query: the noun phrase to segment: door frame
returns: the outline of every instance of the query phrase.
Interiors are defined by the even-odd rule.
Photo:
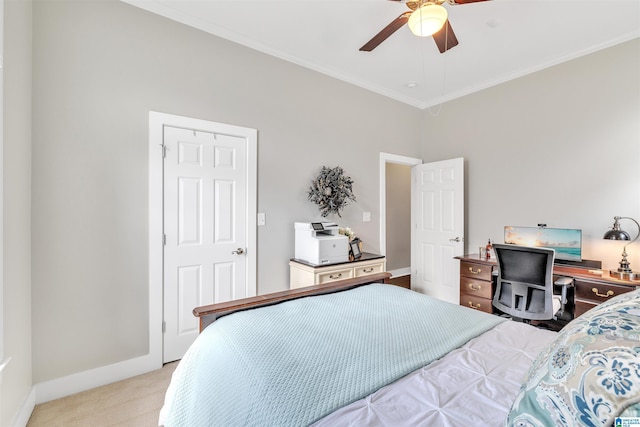
[[[149,352],[161,367],[163,352],[163,286],[164,252],[163,238],[164,228],[163,208],[164,204],[163,171],[163,128],[167,126],[191,129],[210,130],[214,125],[218,130],[221,126],[231,131],[235,129],[244,134],[248,131],[251,135],[247,140],[247,173],[246,228],[247,244],[246,249],[247,287],[257,290],[257,130],[165,113],[149,111],[149,246],[148,251],[149,273]]]
[[[379,175],[379,196],[380,204],[379,208],[380,222],[379,226],[380,253],[386,256],[386,164],[390,163],[406,165],[412,167],[423,163],[422,159],[380,152],[379,161],[379,166],[380,170]]]

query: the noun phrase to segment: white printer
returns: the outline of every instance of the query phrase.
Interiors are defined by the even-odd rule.
[[[349,261],[349,248],[347,236],[339,234],[339,228],[337,224],[329,222],[315,222],[311,223],[295,222],[295,258],[316,265],[321,265],[345,262]]]

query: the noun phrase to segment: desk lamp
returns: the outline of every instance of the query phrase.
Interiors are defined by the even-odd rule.
[[[626,280],[640,280],[640,274],[633,272],[627,259],[626,247],[635,241],[640,235],[640,224],[635,219],[628,217],[623,217],[615,216],[613,227],[604,234],[603,239],[612,240],[620,240],[631,241],[624,245],[621,262],[619,262],[620,266],[617,270],[611,270],[609,274],[613,277]],[[635,238],[632,241],[629,234],[620,228],[619,219],[628,219],[634,222],[638,228],[638,232]]]

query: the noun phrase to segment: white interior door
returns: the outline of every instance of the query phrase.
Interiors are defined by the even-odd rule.
[[[449,160],[419,165],[412,167],[412,249],[411,254],[412,262],[411,289],[459,305],[459,267],[454,257],[463,254],[464,248],[464,158],[458,158]]]
[[[163,362],[180,359],[198,334],[199,324],[191,312],[197,306],[226,301],[255,295],[255,286],[248,286],[253,280],[247,280],[247,149],[246,136],[165,126],[163,134],[165,155],[164,164],[164,232],[165,236],[164,257],[164,335]]]

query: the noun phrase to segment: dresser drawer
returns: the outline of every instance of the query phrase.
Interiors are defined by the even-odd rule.
[[[483,280],[491,282],[492,278],[492,270],[491,266],[461,261],[460,264],[460,277],[468,277],[480,280]]]
[[[492,312],[492,302],[490,299],[480,298],[476,296],[472,295],[468,295],[464,294],[466,295],[461,295],[460,300],[460,305],[470,308],[485,312],[491,314]]]
[[[492,297],[492,283],[482,280],[478,280],[473,278],[465,277],[460,277],[460,289],[461,295],[471,295],[482,298],[491,299]]]
[[[575,281],[575,297],[576,301],[581,301],[590,302],[594,304],[599,304],[608,300],[618,295],[632,291],[634,287],[597,282],[593,282],[585,280],[577,279]]]
[[[346,268],[344,269],[335,269],[330,271],[319,273],[317,275],[317,284],[322,284],[331,282],[339,280],[348,279],[354,277],[353,274],[354,268]]]
[[[355,277],[359,277],[368,275],[373,274],[384,272],[385,268],[385,262],[379,262],[361,266],[358,266],[354,268],[355,273]]]

